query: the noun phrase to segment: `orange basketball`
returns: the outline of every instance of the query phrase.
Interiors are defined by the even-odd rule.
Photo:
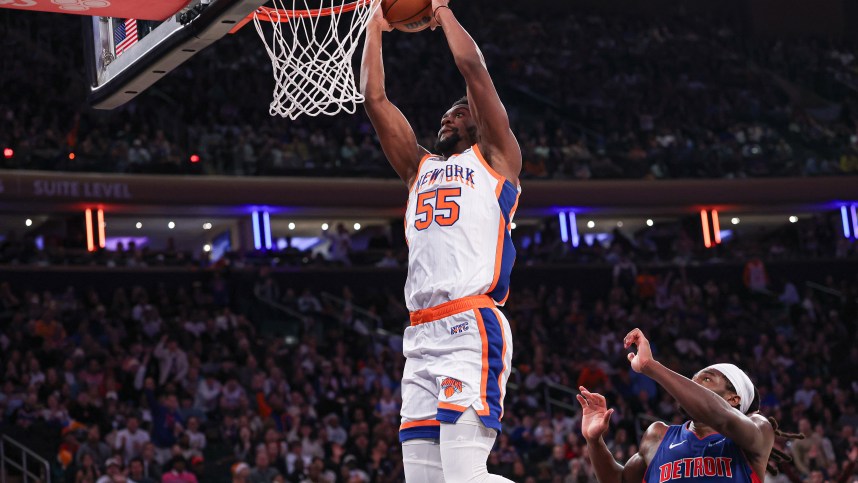
[[[405,32],[417,32],[425,29],[429,26],[432,19],[432,11],[431,0],[383,0],[381,6],[383,15],[392,26],[396,29]]]

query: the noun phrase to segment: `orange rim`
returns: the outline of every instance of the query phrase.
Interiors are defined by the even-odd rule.
[[[330,16],[353,11],[360,7],[364,6],[373,2],[373,0],[357,0],[340,6],[306,10],[290,10],[278,9],[267,7],[260,7],[241,21],[228,33],[233,34],[256,17],[261,21],[271,22],[286,21],[290,18],[304,18]]]
[[[341,6],[307,10],[289,10],[275,9],[267,7],[261,7],[256,10],[255,14],[259,15],[260,20],[265,21],[275,21],[279,17],[294,18],[321,17],[326,16],[337,15],[344,12],[350,12],[360,7],[370,4],[374,0],[358,0]]]

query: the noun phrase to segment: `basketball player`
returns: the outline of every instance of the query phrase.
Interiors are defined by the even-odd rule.
[[[408,275],[405,288],[406,303],[411,313],[411,326],[405,330],[403,352],[407,359],[403,374],[400,437],[403,447],[405,478],[410,483],[503,482],[507,479],[487,473],[486,461],[500,427],[506,382],[511,368],[512,344],[508,322],[496,306],[505,303],[509,290],[509,277],[515,255],[509,232],[519,193],[518,177],[522,162],[520,149],[476,43],[458,22],[446,0],[432,0],[434,24],[442,29],[456,64],[467,85],[467,96],[453,104],[442,116],[434,153],[419,145],[410,124],[385,95],[381,34],[391,29],[378,8],[367,30],[361,69],[361,90],[366,98],[365,109],[378,134],[384,154],[410,191],[404,225],[409,249]]]
[[[634,329],[624,339],[624,347],[637,346],[637,353],[628,353],[632,369],[653,379],[674,397],[691,420],[681,425],[669,426],[661,422],[652,423],[643,436],[638,451],[624,466],[617,463],[603,439],[614,409],[607,409],[605,397],[581,387],[577,398],[583,409],[582,432],[588,444],[589,454],[599,483],[641,482],[648,483],[665,483],[672,480],[704,480],[711,482],[761,483],[769,466],[770,455],[775,462],[788,461],[789,457],[772,448],[775,436],[801,437],[778,431],[776,420],[759,415],[759,395],[747,375],[733,364],[716,364],[699,371],[691,380],[665,367],[653,358],[648,341],[639,329]]]

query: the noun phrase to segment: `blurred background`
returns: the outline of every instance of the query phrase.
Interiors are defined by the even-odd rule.
[[[81,17],[5,10],[0,10],[0,418],[5,481],[21,481],[23,465],[33,482],[196,481],[395,482],[403,480],[398,438],[402,331],[409,321],[402,297],[408,252],[402,230],[406,191],[385,160],[365,114],[291,120],[269,117],[272,67],[252,27],[227,36],[118,109],[107,112],[90,108]],[[595,483],[579,425],[578,384],[606,395],[614,413],[608,445],[621,462],[636,452],[640,434],[654,420],[680,422],[675,402],[651,381],[630,371],[620,342],[628,329],[642,327],[662,362],[687,376],[714,362],[733,362],[747,371],[760,391],[763,413],[777,417],[782,429],[806,433],[806,440],[776,442],[796,459],[771,478],[778,482],[854,482],[858,452],[858,344],[858,4],[845,0],[792,1],[736,0],[717,2],[652,1],[500,2],[474,0],[453,3],[453,10],[481,47],[524,154],[521,203],[512,229],[518,253],[506,312],[514,331],[514,369],[505,403],[504,426],[488,468],[515,481]],[[423,146],[432,147],[442,114],[465,90],[440,31],[384,35],[388,96],[406,114]]]

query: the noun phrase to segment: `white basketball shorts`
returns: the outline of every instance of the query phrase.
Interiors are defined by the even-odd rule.
[[[493,300],[484,294],[460,299],[411,313],[411,326],[405,329],[403,351],[406,358],[402,383],[402,397],[400,441],[421,438],[439,439],[440,423],[455,423],[467,407],[473,407],[486,427],[500,431],[506,385],[511,369],[512,347],[511,331],[506,317],[496,308]]]

